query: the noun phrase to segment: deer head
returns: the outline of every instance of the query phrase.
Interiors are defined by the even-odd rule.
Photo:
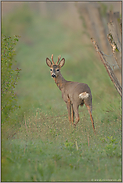
[[[61,56],[58,56],[58,60],[55,65],[55,62],[53,60],[53,55],[52,53],[51,60],[48,58],[46,58],[46,63],[48,66],[49,68],[50,66],[50,71],[51,75],[53,78],[57,78],[60,73],[61,66],[62,68],[65,63],[65,59],[63,57],[60,62],[60,60]]]

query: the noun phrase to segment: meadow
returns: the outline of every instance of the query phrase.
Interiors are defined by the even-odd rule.
[[[31,11],[28,7],[22,6],[8,16],[4,18],[2,26],[4,34],[17,35],[21,36],[17,44],[16,53],[17,67],[21,68],[20,77],[15,90],[20,108],[16,109],[9,117],[9,121],[1,125],[2,133],[2,144],[1,175],[2,181],[31,181],[53,181],[51,182],[60,181],[121,181],[121,98],[112,83],[103,65],[96,54],[90,39],[87,34],[83,34],[82,30],[73,29],[68,25],[64,24],[63,19],[52,18],[50,15],[46,17],[41,16],[35,11]],[[62,99],[61,92],[56,85],[50,75],[50,71],[46,64],[46,57],[50,58],[53,53],[55,62],[60,54],[67,61],[61,71],[65,79],[68,80],[86,83],[90,86],[93,98],[93,115],[96,131],[96,136],[94,133],[88,112],[85,106],[79,108],[80,120],[75,129],[69,123],[67,113],[66,105]],[[86,35],[87,41],[83,41]],[[67,12],[66,17],[67,20]]]

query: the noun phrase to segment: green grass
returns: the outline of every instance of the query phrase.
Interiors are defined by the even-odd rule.
[[[16,93],[18,97],[18,103],[21,107],[10,116],[9,124],[2,125],[2,181],[88,181],[121,181],[121,99],[118,93],[114,87],[101,61],[97,58],[91,42],[88,44],[82,42],[83,36],[80,31],[76,32],[66,26],[61,22],[55,19],[41,17],[27,10],[25,17],[31,17],[30,24],[25,26],[22,21],[16,28],[16,22],[18,18],[15,13],[15,24],[9,24],[12,34],[18,34],[18,26],[22,26],[23,30],[20,41],[18,45],[16,59],[21,70],[20,79],[16,88]],[[67,113],[66,105],[62,99],[60,90],[58,89],[50,75],[49,69],[46,64],[46,57],[51,57],[52,52],[54,55],[54,61],[60,55],[66,59],[66,63],[61,71],[65,79],[75,81],[87,83],[91,88],[93,99],[93,114],[97,135],[94,135],[92,125],[86,107],[80,108],[80,121],[75,129],[69,124]]]
[[[96,179],[106,179],[119,180],[121,177],[120,168],[121,170],[121,142],[120,127],[117,120],[114,129],[114,121],[104,123],[96,121],[96,127],[97,133],[96,137],[93,133],[91,124],[86,115],[81,119],[76,129],[70,126],[66,116],[60,117],[55,117],[47,115],[42,114],[39,109],[35,114],[29,117],[24,117],[24,124],[22,124],[17,133],[11,138],[4,142],[3,158],[2,159],[3,165],[2,172],[6,172],[8,176],[4,173],[2,179],[5,181],[68,181],[90,181]]]

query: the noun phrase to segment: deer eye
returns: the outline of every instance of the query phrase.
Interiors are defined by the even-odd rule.
[[[52,71],[52,69],[49,70]]]
[[[56,70],[59,71],[59,69]]]

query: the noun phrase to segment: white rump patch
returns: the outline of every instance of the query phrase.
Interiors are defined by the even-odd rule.
[[[89,93],[84,92],[79,94],[79,98],[84,99],[85,99],[89,97]]]

